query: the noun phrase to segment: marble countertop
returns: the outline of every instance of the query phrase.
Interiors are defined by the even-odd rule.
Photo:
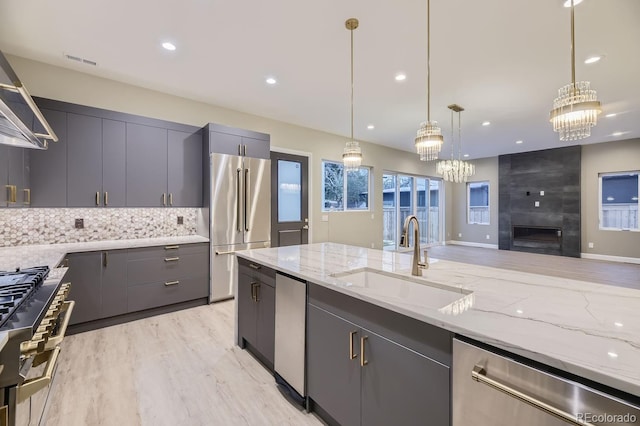
[[[196,235],[189,236],[134,239],[108,240],[74,243],[4,247],[0,248],[0,270],[14,270],[18,268],[23,268],[48,265],[52,269],[58,265],[68,253],[123,249],[143,247],[209,242],[208,238]]]
[[[607,285],[435,259],[429,259],[429,269],[423,271],[423,277],[411,277],[411,255],[330,243],[320,243],[303,246],[257,249],[239,251],[236,255],[405,315],[626,392],[640,397],[640,291]],[[448,287],[460,292],[460,302],[438,308],[430,307],[429,294],[421,288],[422,284],[410,282],[401,288],[390,286],[385,288],[356,285],[333,275],[363,268],[386,271]]]

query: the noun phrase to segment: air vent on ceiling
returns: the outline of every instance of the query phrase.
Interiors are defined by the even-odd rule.
[[[89,65],[93,66],[97,66],[97,62],[88,59],[73,55],[68,54],[64,54],[65,57],[69,60]]]

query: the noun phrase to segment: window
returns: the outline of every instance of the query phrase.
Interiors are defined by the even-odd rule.
[[[469,182],[467,185],[468,224],[475,224],[490,225],[489,197],[489,182]]]
[[[600,229],[619,230],[639,230],[638,216],[639,172],[634,172],[601,174],[599,178],[600,182]]]
[[[322,191],[323,197],[323,211],[338,211],[369,210],[370,167],[361,167],[356,170],[346,172],[346,179],[344,179],[345,172],[343,164],[329,161],[323,161],[322,165],[323,175],[323,187]]]
[[[411,176],[392,173],[384,173],[383,178],[382,196],[383,200],[383,249],[388,250],[397,250],[399,246],[399,241],[405,219],[410,215],[414,215],[418,218],[420,231],[420,242],[422,246],[440,241],[441,210],[439,210],[442,180],[425,177]],[[413,232],[409,232],[409,245],[413,246]]]

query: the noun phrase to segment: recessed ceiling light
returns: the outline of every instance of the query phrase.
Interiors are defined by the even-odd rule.
[[[367,127],[367,129],[371,130],[375,128],[376,127],[372,124],[369,124]]]
[[[523,314],[523,310],[519,309],[518,309],[515,311],[519,314]]]
[[[170,51],[174,51],[176,50],[176,46],[173,43],[169,42],[163,42],[162,45],[163,48]]]
[[[469,158],[469,154],[464,154],[463,157],[467,158],[468,156]]]
[[[484,121],[483,123],[482,121],[482,126],[489,126],[491,123],[488,121]]]
[[[571,7],[571,0],[566,0],[564,3],[564,7]],[[573,0],[573,2],[574,6],[579,4],[584,0]]]
[[[514,143],[518,144],[522,144],[524,142],[522,140],[518,140]]]
[[[273,85],[277,83],[277,81],[276,79],[272,77],[267,77],[269,78],[266,78],[265,82],[270,85]]]
[[[397,75],[396,73],[395,80],[398,81],[402,81],[406,80],[407,77],[406,74],[402,73],[398,73]]]
[[[618,114],[614,113],[611,113],[604,116],[607,118],[611,118],[616,116]]]
[[[608,355],[612,358],[617,358],[618,356],[618,354],[614,352],[610,352],[612,351],[608,352]]]
[[[616,132],[612,133],[612,136],[620,136],[624,134],[626,132]]]
[[[583,62],[586,64],[592,64],[597,62],[601,60],[602,58],[602,57],[598,55],[595,55],[588,58]]]
[[[614,322],[614,325],[618,327],[623,327],[623,323],[618,322]]]

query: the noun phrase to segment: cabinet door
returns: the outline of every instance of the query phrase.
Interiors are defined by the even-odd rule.
[[[275,289],[267,284],[261,283],[258,284],[257,293],[258,300],[257,307],[256,332],[256,340],[255,345],[257,350],[273,365],[274,359],[275,325]]]
[[[59,142],[48,142],[48,150],[34,150],[30,153],[31,171],[31,207],[66,207],[67,198],[67,114],[63,112],[41,108],[42,113],[59,138]],[[44,131],[39,124],[34,127],[37,132]]]
[[[309,303],[308,308],[307,348],[308,352],[307,388],[309,396],[327,412],[331,414],[334,420],[343,426],[360,425],[360,385],[361,373],[359,347],[361,331],[356,325],[317,307]],[[350,342],[351,332],[353,339],[353,352],[358,356],[352,360],[350,356]],[[400,424],[393,421],[391,424]]]
[[[125,122],[105,119],[102,119],[102,177],[103,205],[111,207],[126,207],[126,135]]]
[[[102,120],[96,117],[71,113],[67,113],[67,207],[93,207],[102,205]]]
[[[122,314],[127,313],[127,283],[126,276],[127,250],[115,250],[102,252],[102,271],[101,290],[102,296],[100,317],[105,318]]]
[[[258,282],[249,275],[238,273],[238,294],[237,298],[238,308],[238,337],[240,346],[244,347],[243,339],[247,341],[254,346],[256,345],[256,334],[257,304],[253,299],[252,286]]]
[[[167,203],[167,129],[130,123],[126,123],[126,203],[128,207],[161,207]]]
[[[12,147],[8,147],[8,184],[16,187],[16,201],[6,204],[10,207],[22,207],[24,199],[23,164],[23,148]],[[5,196],[9,196],[8,192]]]
[[[170,195],[170,205],[177,207],[202,207],[202,182],[203,178],[202,169],[202,135],[200,132],[192,133],[168,130],[168,191]]]
[[[8,155],[9,150],[9,146],[0,144],[0,207],[6,207],[8,201],[9,191],[7,187],[9,184],[8,178],[9,174]]]
[[[242,137],[243,151],[243,155],[250,157],[259,158],[270,159],[270,142],[267,140],[256,139],[247,137]]]
[[[362,332],[367,338],[365,342],[365,359],[369,362],[362,369],[362,424],[368,426],[396,424],[446,426],[450,425],[450,389],[449,368],[418,353],[363,328]]]
[[[210,141],[209,152],[212,153],[228,154],[233,155],[241,155],[242,136],[223,133],[214,132],[210,132]]]
[[[98,319],[100,315],[101,301],[102,297],[101,290],[102,252],[88,252],[86,253],[76,253],[68,255],[69,265],[67,276],[71,284],[71,288],[68,299],[76,302],[72,316],[70,320],[70,324],[76,324]]]

